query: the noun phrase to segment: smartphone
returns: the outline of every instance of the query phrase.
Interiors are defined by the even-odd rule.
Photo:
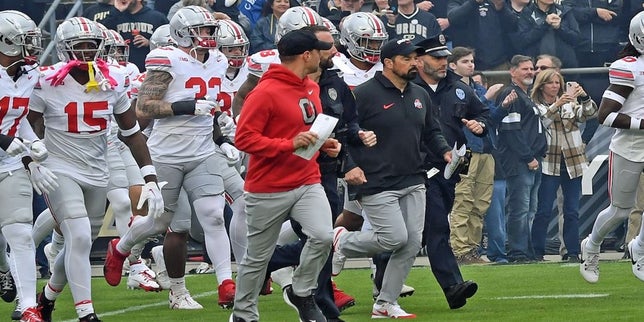
[[[398,13],[398,0],[388,0],[388,6],[389,6],[388,10],[390,10],[393,15],[397,15]]]
[[[566,82],[566,87],[565,89],[567,94],[571,96],[574,96],[575,92],[574,86],[576,85],[576,82]]]

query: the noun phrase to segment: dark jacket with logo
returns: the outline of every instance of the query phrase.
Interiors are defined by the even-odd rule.
[[[449,149],[430,110],[431,101],[426,91],[410,81],[402,92],[393,85],[380,71],[373,78],[358,86],[354,90],[358,115],[358,122],[362,128],[376,132],[378,143],[372,147],[361,145],[349,147],[351,155],[364,172],[368,182],[360,186],[360,195],[370,195],[389,190],[399,190],[413,185],[424,184],[425,176],[424,164],[425,150],[429,148],[445,152]]]
[[[514,176],[518,174],[517,170],[522,166],[524,167],[534,159],[541,160],[545,154],[547,146],[545,134],[536,105],[524,91],[518,85],[513,84],[503,89],[497,96],[497,104],[501,103],[513,88],[519,97],[508,107],[508,114],[502,121],[498,129],[498,154],[499,158],[497,160],[505,171],[507,177]]]
[[[439,81],[436,91],[432,90],[425,81],[418,77],[414,81],[427,91],[432,99],[433,105],[433,112],[439,121],[442,132],[447,143],[451,148],[456,142],[457,148],[467,143],[467,139],[464,133],[464,126],[461,119],[476,120],[486,124],[483,133],[479,135],[481,137],[487,135],[487,129],[490,128],[488,117],[489,113],[489,109],[480,101],[472,88],[460,80],[460,76],[448,70],[447,76],[443,79]],[[428,167],[435,167],[440,170],[444,168],[445,164],[442,153],[430,153],[427,157],[426,162]]]

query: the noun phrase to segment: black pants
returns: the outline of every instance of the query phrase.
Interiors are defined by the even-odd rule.
[[[442,171],[430,179],[426,179],[426,192],[427,202],[423,238],[433,274],[443,290],[450,286],[463,282],[462,276],[455,257],[449,242],[450,238],[450,229],[448,220],[448,216],[453,206],[455,195],[455,186],[458,180],[458,175],[448,180],[443,178]]]

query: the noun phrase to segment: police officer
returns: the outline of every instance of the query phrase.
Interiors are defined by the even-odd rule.
[[[438,117],[447,145],[459,147],[467,142],[464,131],[469,131],[478,136],[485,136],[488,121],[488,109],[477,97],[473,90],[460,80],[459,76],[447,69],[447,57],[452,54],[445,45],[445,37],[441,35],[427,39],[417,45],[425,49],[425,54],[419,57],[419,74],[415,81],[429,93],[433,103],[432,112]],[[427,192],[427,204],[425,218],[424,240],[433,273],[444,292],[450,308],[456,309],[466,305],[466,299],[474,295],[478,287],[473,281],[463,281],[457,262],[449,243],[450,233],[448,217],[454,202],[456,184],[459,178],[458,172],[446,180],[443,173],[447,164],[443,155],[429,152],[425,161],[427,169],[436,168],[441,172],[426,180]]]

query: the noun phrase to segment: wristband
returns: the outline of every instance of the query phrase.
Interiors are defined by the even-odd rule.
[[[153,175],[155,176],[157,175],[155,167],[152,165],[146,165],[140,168],[140,169],[142,177],[145,177],[149,175]]]
[[[615,92],[610,90],[606,90],[603,95],[602,97],[605,98],[610,99],[623,105],[626,99],[626,98]]]
[[[196,101],[194,100],[188,100],[186,101],[181,101],[175,102],[171,104],[171,108],[173,112],[174,115],[194,115],[195,113]]]
[[[640,129],[641,119],[637,118],[631,117],[631,120],[630,129],[634,130],[638,130]]]
[[[126,130],[120,129],[119,129],[122,136],[124,137],[128,137],[133,135],[139,131],[140,129],[138,122],[135,122],[134,126],[131,128]]]

